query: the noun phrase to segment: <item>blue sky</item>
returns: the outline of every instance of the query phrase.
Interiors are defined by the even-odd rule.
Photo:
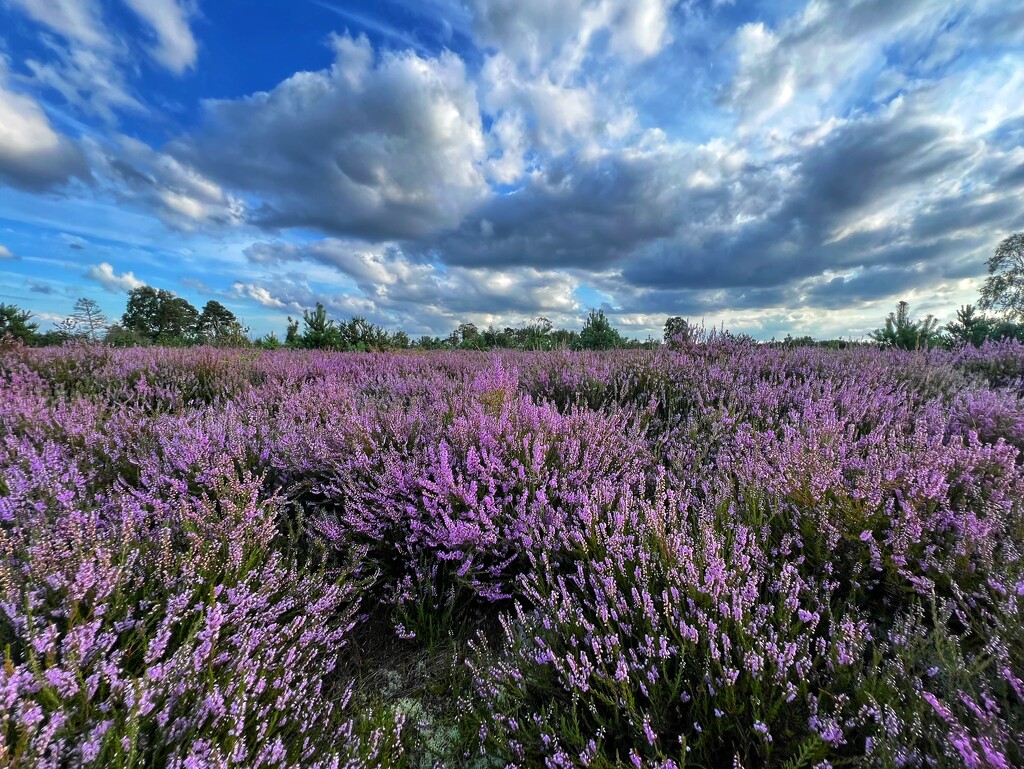
[[[445,334],[461,322],[511,326],[543,315],[559,326],[578,327],[589,307],[603,307],[629,336],[658,335],[667,315],[680,315],[756,335],[861,336],[876,327],[900,298],[945,320],[976,297],[988,257],[1002,238],[1024,228],[1024,10],[1016,0],[819,0],[792,2],[704,0],[380,0],[0,0],[0,300],[32,309],[45,327],[70,313],[76,297],[94,297],[112,318],[122,314],[128,290],[143,283],[172,290],[200,307],[208,298],[223,302],[257,333],[284,330],[286,319],[322,301],[336,317],[360,316],[414,333]]]

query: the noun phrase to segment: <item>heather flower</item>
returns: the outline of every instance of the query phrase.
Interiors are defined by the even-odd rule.
[[[216,350],[20,350],[0,355],[0,633],[11,652],[0,672],[0,763],[107,766],[142,759],[164,766],[388,766],[411,762],[404,712],[386,693],[364,691],[381,661],[354,642],[365,627],[434,665],[468,636],[476,638],[465,675],[473,684],[453,697],[465,755],[434,757],[442,765],[481,755],[516,766],[846,765],[930,766],[940,764],[1005,767],[1024,764],[1024,567],[1021,393],[1024,347],[1013,342],[949,352],[778,350],[710,335],[677,349],[599,354],[334,355],[292,351],[247,356]]]

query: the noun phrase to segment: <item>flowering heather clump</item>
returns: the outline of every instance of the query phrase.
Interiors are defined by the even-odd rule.
[[[3,766],[283,767],[287,766],[754,767],[764,766],[1009,767],[1024,765],[1024,347],[1010,342],[957,352],[784,350],[712,336],[670,350],[597,353],[374,355],[207,350],[7,349],[0,355],[0,760]]]
[[[544,531],[593,501],[599,488],[626,490],[643,486],[648,458],[626,415],[611,415],[572,408],[563,413],[547,404],[536,404],[517,389],[516,375],[499,365],[479,373],[468,386],[458,414],[446,403],[415,404],[397,416],[374,415],[374,423],[363,424],[363,446],[338,453],[316,491],[320,513],[313,522],[316,531],[337,547],[365,544],[383,582],[385,599],[394,602],[400,613],[401,631],[412,637],[453,615],[511,598],[512,580],[523,571],[538,548],[558,549],[558,538],[545,538]],[[393,426],[396,418],[404,429],[402,440],[376,426],[377,419]]]

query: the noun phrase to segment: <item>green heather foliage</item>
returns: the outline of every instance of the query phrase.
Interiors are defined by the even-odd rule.
[[[360,318],[340,325],[318,310],[293,327],[286,345],[364,350],[364,354],[281,347],[274,336],[249,349],[97,346],[80,342],[46,350],[7,342],[0,355],[0,766],[34,767],[596,767],[967,767],[1009,769],[1024,762],[1024,344],[972,337],[977,315],[962,312],[955,349],[916,350],[924,327],[895,312],[892,344],[827,349],[793,340],[771,346],[673,321],[657,350],[571,351],[608,335],[600,311],[579,340],[558,339],[550,324],[500,331],[461,326],[449,352],[371,353],[382,346],[406,346]],[[233,320],[208,303],[202,334],[231,333]],[[507,331],[523,351],[473,353]]]

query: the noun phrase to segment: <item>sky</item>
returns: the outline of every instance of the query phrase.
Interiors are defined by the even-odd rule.
[[[284,332],[287,320],[320,302],[339,320],[355,316],[412,334],[446,334],[462,322],[505,327],[544,317],[561,327],[578,329],[590,308],[601,308],[628,337],[660,336],[666,316],[678,316],[756,336],[863,337],[903,298],[915,314],[950,320],[959,306],[974,301],[997,243],[1024,226],[1024,4],[1008,0],[216,0],[0,0],[0,301],[32,309],[44,330],[70,313],[77,297],[94,298],[111,318],[120,317],[130,290],[144,284],[170,290],[198,306],[216,298],[256,333]]]

